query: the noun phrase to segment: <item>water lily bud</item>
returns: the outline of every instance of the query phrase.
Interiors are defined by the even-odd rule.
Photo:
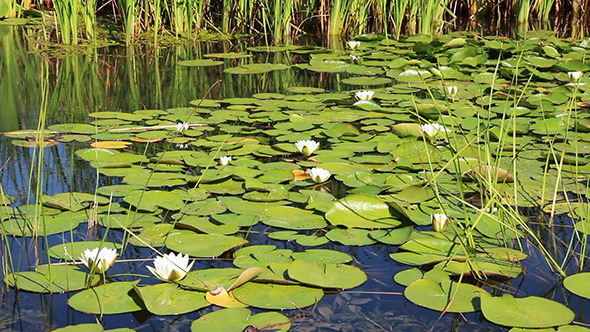
[[[454,99],[458,92],[458,87],[456,86],[447,86],[446,89],[447,93],[450,97]]]
[[[443,213],[436,213],[431,215],[432,223],[433,226],[436,232],[442,232],[447,228],[449,220],[447,215]]]
[[[319,147],[319,143],[313,140],[300,140],[295,143],[295,144],[297,148],[301,153],[307,157],[308,157],[316,151]]]
[[[568,72],[567,74],[570,80],[570,81],[577,82],[580,80],[583,75],[584,74],[580,71],[575,71],[571,72]]]
[[[189,255],[182,255],[180,252],[177,256],[173,253],[170,253],[163,256],[159,256],[154,259],[154,267],[146,266],[150,272],[160,279],[166,281],[178,281],[185,277],[188,272],[192,268],[194,261],[189,264]]]
[[[316,168],[318,167],[307,170],[307,172],[313,181],[317,183],[322,183],[328,180],[331,175],[331,174],[328,170],[321,168]]]
[[[98,247],[91,250],[86,248],[80,257],[80,258],[83,263],[91,270],[98,273],[103,273],[107,271],[114,263],[116,259],[117,255],[117,250],[104,247],[100,249],[100,251]]]
[[[220,166],[221,165],[228,165],[230,164],[232,160],[232,156],[221,156],[219,159]]]
[[[183,123],[177,123],[175,126],[176,130],[181,133],[184,133],[187,129],[188,131],[189,125],[190,127],[189,123],[185,122],[181,122]]]
[[[362,101],[367,101],[372,100],[375,93],[375,91],[367,90],[363,91],[359,91],[355,92],[355,96],[357,100]]]
[[[354,50],[359,48],[361,44],[360,41],[348,41],[347,44],[350,49]]]

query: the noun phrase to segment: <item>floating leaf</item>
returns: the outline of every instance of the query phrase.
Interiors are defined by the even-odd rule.
[[[249,326],[253,326],[257,329],[262,329],[268,326],[272,326],[272,329],[281,332],[285,332],[289,330],[291,326],[291,322],[289,318],[278,312],[266,312],[253,315],[249,309],[243,308],[228,308],[205,314],[197,320],[193,321],[191,325],[191,331],[197,332],[202,331],[216,332],[241,331],[246,330]]]
[[[223,254],[224,252],[242,245],[249,242],[240,237],[220,235],[210,234],[200,234],[190,231],[175,231],[169,235],[166,242],[166,246],[170,249],[179,252],[187,254],[193,257],[217,257]]]
[[[140,280],[132,282],[120,282],[110,283],[102,285],[82,291],[72,296],[68,301],[68,305],[79,311],[91,314],[117,314],[138,311],[144,308],[141,300],[133,288]]]
[[[480,309],[479,297],[481,292],[487,294],[486,291],[478,287],[464,283],[458,283],[448,280],[438,281],[427,279],[420,279],[411,283],[404,291],[404,295],[411,301],[416,304],[433,310],[451,312],[469,312],[476,311]]]
[[[135,286],[134,289],[143,301],[148,311],[157,315],[177,315],[195,311],[210,305],[205,299],[205,293],[195,291],[185,290],[173,283],[159,283],[161,284],[151,285],[140,287]]]
[[[77,242],[72,242],[55,245],[49,248],[48,252],[51,257],[60,259],[65,260],[78,260],[81,255],[86,249],[103,248],[108,248],[117,250],[121,250],[122,245],[117,243],[102,241],[75,241]]]
[[[40,293],[60,293],[83,289],[89,284],[95,284],[100,280],[100,276],[95,274],[90,277],[87,270],[82,269],[74,265],[40,265],[33,271],[27,271],[10,273],[5,276],[4,281],[16,289]]]
[[[350,228],[354,227],[370,229],[377,228],[391,228],[400,225],[401,222],[392,218],[387,204],[378,198],[364,195],[350,195],[335,202],[330,210],[327,211],[325,217],[332,225],[342,225]]]
[[[154,212],[159,207],[169,210],[180,210],[184,205],[184,201],[176,194],[168,191],[152,190],[147,191],[141,190],[131,191],[123,197],[124,201],[134,206],[138,209]]]
[[[261,283],[248,283],[234,290],[234,296],[240,301],[248,305],[259,308],[280,310],[285,309],[298,309],[310,306],[316,304],[323,296],[323,291],[320,289],[296,285],[263,284]]]
[[[261,217],[261,221],[269,226],[299,230],[323,228],[326,224],[324,217],[314,213],[314,211],[305,210],[293,207],[279,206],[275,207],[270,207],[264,211]]]
[[[295,259],[288,268],[289,277],[302,283],[323,288],[335,288],[342,289],[353,288],[362,284],[367,280],[367,276],[363,271],[356,267],[344,264],[330,263],[310,262],[298,259]]]
[[[586,298],[590,298],[590,289],[588,286],[590,283],[590,272],[582,272],[584,273],[579,273],[566,277],[563,282],[564,286],[571,292],[579,296]]]
[[[185,60],[177,62],[178,65],[192,67],[202,67],[213,66],[222,65],[224,61],[217,61],[209,59],[196,59],[194,60]]]
[[[533,296],[522,298],[515,298],[509,294],[505,294],[500,297],[494,297],[485,291],[480,294],[481,300],[481,310],[486,319],[492,322],[500,325],[527,328],[542,328],[570,324],[576,315],[568,308],[562,304],[549,299]]]

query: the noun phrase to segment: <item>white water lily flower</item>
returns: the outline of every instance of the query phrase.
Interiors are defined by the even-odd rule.
[[[574,71],[572,72],[568,72],[567,74],[570,80],[570,81],[577,82],[580,80],[583,74],[581,71]]]
[[[456,86],[447,86],[446,89],[448,95],[453,99],[454,99],[458,92],[458,87]]]
[[[431,215],[432,224],[436,232],[442,232],[447,228],[449,220],[447,215],[443,213],[436,213]]]
[[[104,247],[99,249],[98,247],[91,250],[86,248],[80,257],[80,258],[83,263],[91,270],[97,273],[103,273],[109,269],[114,263],[116,259],[117,255],[117,251],[114,249]]]
[[[348,41],[347,44],[350,49],[354,50],[359,48],[361,44],[361,42],[359,41]]]
[[[375,91],[369,90],[365,90],[363,91],[359,91],[355,92],[355,96],[357,100],[362,101],[367,101],[372,100],[375,93]]]
[[[319,147],[320,143],[313,140],[300,140],[295,143],[295,144],[297,148],[301,153],[307,157],[308,157],[316,151]]]
[[[321,168],[314,167],[316,168],[308,169],[307,172],[313,181],[317,183],[322,183],[328,180],[331,175],[331,174],[328,170]]]
[[[424,124],[420,126],[420,132],[430,138],[433,138],[441,132],[448,132],[448,130],[442,125],[438,123],[431,123],[429,124]]]
[[[232,160],[232,156],[221,156],[219,159],[220,166],[221,165],[228,165],[230,164]]]
[[[192,267],[194,263],[194,261],[189,264],[189,255],[183,255],[179,252],[177,256],[173,253],[170,253],[163,256],[159,256],[154,259],[154,267],[146,266],[150,272],[160,279],[166,281],[178,281],[185,277]]]
[[[183,123],[177,123],[175,126],[176,130],[180,132],[180,133],[184,133],[185,131],[189,129],[189,123],[185,122],[181,122]]]
[[[360,59],[360,56],[355,55],[351,55],[351,59],[354,61],[356,61]]]

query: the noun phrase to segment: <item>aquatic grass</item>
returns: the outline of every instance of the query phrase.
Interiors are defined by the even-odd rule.
[[[55,0],[53,2],[55,9],[55,13],[59,28],[60,39],[63,44],[78,44],[79,31],[78,24],[78,14],[82,6],[81,0]]]
[[[474,29],[478,26],[487,26],[489,21],[490,29],[509,29],[513,23],[509,18],[515,16],[521,33],[529,30],[540,21],[542,26],[546,25],[552,12],[555,18],[552,29],[578,37],[583,36],[585,32],[581,24],[590,15],[573,5],[571,21],[560,21],[560,13],[571,6],[562,0],[514,1],[505,2],[473,0],[460,5],[450,0],[421,0],[417,1],[399,0],[391,2],[383,0],[360,1],[356,0],[315,1],[242,0],[238,1],[218,0],[207,2],[203,0],[169,1],[118,0],[115,15],[123,16],[122,25],[127,45],[136,42],[142,34],[151,32],[154,38],[167,34],[180,38],[194,39],[209,28],[221,34],[259,34],[270,44],[289,44],[299,36],[308,33],[324,36],[328,39],[338,35],[348,38],[355,34],[376,33],[395,36],[398,40],[403,34],[424,34],[437,35],[450,29],[454,20],[461,17]],[[54,0],[60,30],[60,38],[65,43],[77,44],[82,34],[92,40],[95,35],[95,18],[96,0]],[[84,32],[78,26],[78,12],[81,12]]]

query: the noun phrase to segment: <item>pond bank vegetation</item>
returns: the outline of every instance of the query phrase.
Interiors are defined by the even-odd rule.
[[[210,34],[214,33],[226,38],[237,35],[261,36],[267,45],[292,43],[305,34],[311,34],[327,40],[336,36],[348,36],[366,33],[381,33],[385,38],[398,39],[403,35],[424,34],[436,36],[453,31],[473,31],[486,35],[512,35],[530,30],[551,30],[561,37],[581,38],[589,34],[590,10],[588,3],[580,0],[521,0],[499,1],[465,0],[421,0],[417,1],[399,0],[377,0],[291,1],[215,0],[211,1],[197,0],[178,1],[102,0],[0,0],[0,18],[42,17],[45,37],[64,44],[77,44],[84,40],[95,40],[101,29],[101,18],[108,18],[110,30],[125,33],[121,40],[127,44],[151,40],[157,43],[159,38],[171,37],[185,41],[210,38]]]

